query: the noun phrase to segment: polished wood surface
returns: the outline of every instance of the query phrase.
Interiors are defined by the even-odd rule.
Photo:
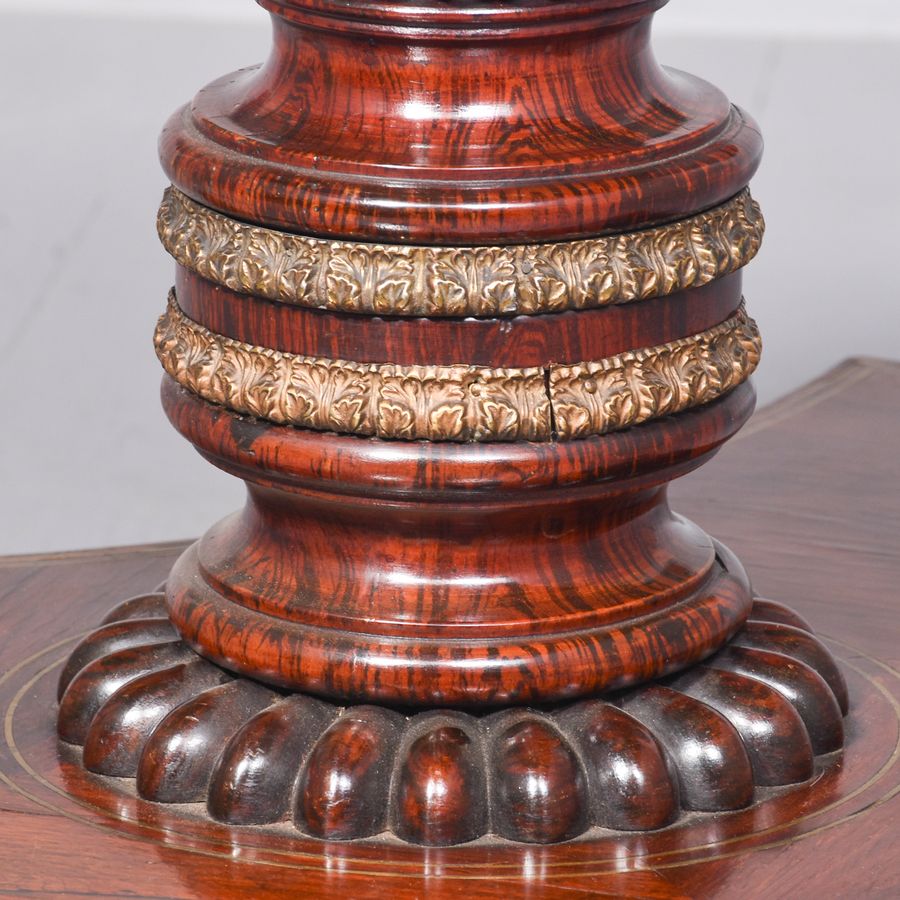
[[[644,837],[613,835],[551,847],[419,850],[378,842],[369,845],[261,843],[250,833],[197,822],[186,831],[184,813],[141,802],[94,793],[54,739],[55,676],[77,635],[100,620],[118,598],[154,589],[181,548],[173,546],[6,560],[2,564],[0,686],[7,724],[0,750],[0,889],[12,895],[200,897],[312,895],[393,896],[575,895],[729,897],[895,897],[900,883],[900,861],[895,851],[898,783],[897,654],[897,584],[900,579],[897,445],[900,441],[900,366],[868,361],[851,363],[751,421],[745,433],[703,471],[672,488],[679,507],[732,545],[753,570],[756,590],[797,607],[838,657],[848,677],[852,699],[843,764],[828,769],[810,788],[777,789],[762,805],[728,815],[703,815]],[[720,668],[714,677],[689,672],[676,687],[710,705],[729,703],[728,674]],[[527,748],[556,767],[567,764],[548,735],[535,734],[517,745],[517,724],[510,723],[510,760]],[[794,650],[816,659],[816,643],[798,636],[793,618],[785,630]],[[426,770],[435,764],[426,739],[409,758],[412,769]],[[217,697],[226,717],[257,698],[228,696]],[[635,712],[644,719],[667,714],[665,695]],[[418,821],[414,776],[404,789],[410,822]],[[310,820],[335,823],[338,807],[304,812]],[[153,601],[135,601],[134,617],[153,613]],[[466,777],[465,749],[460,742],[456,770]],[[740,652],[734,651],[734,672],[747,664]],[[778,637],[778,626],[769,624],[755,629]],[[765,778],[765,758],[749,762]],[[748,646],[764,637],[750,632]],[[158,752],[171,752],[161,737]],[[788,716],[777,727],[790,730]],[[110,752],[128,754],[126,744]]]
[[[273,46],[266,64],[216,80],[169,120],[160,139],[160,159],[173,184],[157,220],[164,243],[177,258],[177,281],[156,344],[166,371],[162,400],[172,423],[210,461],[248,482],[245,509],[215,525],[177,560],[165,583],[169,618],[183,640],[205,660],[248,679],[338,703],[489,713],[510,705],[567,702],[628,688],[684,670],[720,649],[747,622],[755,596],[736,555],[668,507],[667,484],[708,460],[747,421],[755,401],[747,378],[759,359],[758,332],[743,318],[741,269],[757,251],[764,227],[747,189],[763,149],[757,126],[715,87],[657,64],[650,43],[652,17],[666,0],[484,3],[348,4],[342,0],[265,0],[273,22]],[[495,760],[499,783],[517,769],[524,785],[538,768],[575,803],[564,827],[528,830],[547,816],[536,809],[498,832],[520,840],[559,841],[582,832],[592,821],[576,767],[554,766],[571,751],[541,722],[526,727]],[[100,706],[111,726],[84,735],[87,768],[113,775],[98,748],[111,749],[113,724],[183,697],[157,670]],[[549,296],[527,315],[465,316],[474,293],[543,290],[552,283],[590,285],[587,308],[548,314]],[[394,754],[394,730],[382,721],[348,770],[327,733],[311,752],[323,779],[385,777],[375,762]],[[269,289],[283,279],[360,296],[379,290],[376,308],[347,314],[309,308]],[[408,316],[407,296],[442,292],[451,282],[468,299],[452,316]],[[329,265],[284,232],[340,239]],[[439,248],[453,248],[405,281],[396,254],[432,259]],[[91,709],[105,688],[95,680],[70,692]],[[84,719],[64,695],[65,731],[80,734]],[[336,835],[367,835],[362,813],[336,826]],[[332,835],[329,815],[300,817],[315,834]],[[455,755],[454,732],[444,730],[432,753]],[[522,245],[514,265],[497,245]],[[196,666],[180,673],[185,683],[210,672]],[[322,360],[284,360],[281,351]],[[617,289],[596,309],[604,287]]]
[[[273,48],[265,65],[228,76],[201,90],[166,126],[159,145],[163,167],[182,194],[169,193],[158,223],[178,252],[177,282],[155,343],[166,372],[162,401],[172,423],[208,460],[248,482],[245,509],[213,526],[172,568],[166,588],[170,619],[185,642],[211,663],[274,686],[339,702],[488,711],[516,704],[567,701],[629,687],[682,670],[722,647],[747,622],[754,596],[742,564],[728,549],[668,507],[666,485],[708,460],[747,421],[755,401],[747,378],[759,360],[758,332],[743,316],[741,267],[753,258],[764,228],[746,190],[763,148],[756,126],[711,85],[658,65],[650,45],[651,18],[666,0],[483,3],[349,4],[342,0],[265,0],[273,19]],[[429,294],[450,277],[461,292],[514,291],[516,278],[536,291],[549,277],[534,244],[550,240],[558,285],[588,279],[595,298],[586,309],[503,317],[405,315],[406,293]],[[377,310],[336,313],[267,297],[286,273],[362,295],[381,285]],[[411,286],[372,240],[418,259],[448,247],[437,282],[420,266]],[[282,232],[341,239],[337,273],[306,257]],[[521,244],[521,258],[504,277],[497,244]],[[602,285],[628,287],[593,309]],[[716,216],[697,216],[733,198]]]
[[[465,364],[492,367],[546,367],[602,359],[639,347],[651,347],[694,335],[713,327],[733,316],[741,304],[742,272],[738,272],[704,286],[660,298],[605,308],[503,318],[403,318],[327,312],[272,302],[220,287],[179,266],[175,280],[179,306],[188,317],[215,332],[239,341],[301,355],[362,362],[428,366]]]
[[[532,844],[594,838],[607,831],[653,831],[692,812],[723,813],[765,801],[765,787],[802,785],[833,770],[844,739],[843,715],[848,711],[846,680],[828,650],[811,636],[802,622],[784,624],[795,613],[770,601],[754,603],[748,622],[729,645],[685,673],[612,695],[553,708],[511,708],[479,717],[457,710],[399,710],[369,705],[337,706],[297,693],[285,697],[200,658],[171,657],[188,649],[158,627],[168,625],[164,593],[158,592],[156,617],[134,617],[134,600],[113,608],[106,624],[84,637],[69,657],[84,666],[73,677],[68,663],[59,679],[59,736],[89,773],[122,779],[111,792],[126,803],[135,797],[167,804],[204,803],[211,820],[229,825],[260,825],[272,841],[286,832],[332,840],[364,840],[380,835],[432,847],[505,839]],[[83,785],[90,796],[113,787],[87,775]],[[113,628],[120,651],[109,648]]]
[[[470,445],[373,441],[275,426],[240,417],[206,403],[168,379],[163,389],[163,404],[173,424],[214,463],[248,481],[249,499],[243,510],[215,526],[177,561],[166,585],[171,619],[185,640],[206,657],[252,678],[335,699],[417,706],[482,708],[570,699],[640,683],[697,662],[722,645],[747,619],[752,599],[746,572],[731,553],[668,507],[665,484],[705,462],[749,417],[756,399],[748,382],[714,403],[637,428],[577,442]]]
[[[603,0],[564,2],[517,0],[511,3],[417,3],[414,9],[390,2],[351,4],[341,0],[264,0],[274,20],[274,48],[266,64],[234,73],[211,83],[169,121],[160,141],[162,162],[172,182],[197,201],[242,220],[307,234],[411,244],[504,244],[595,235],[681,218],[729,199],[746,186],[758,166],[763,146],[757,125],[717,89],[699,79],[658,65],[649,44],[651,17],[667,0]]]

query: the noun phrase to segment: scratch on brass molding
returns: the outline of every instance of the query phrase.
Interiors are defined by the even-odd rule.
[[[245,344],[212,332],[186,317],[177,305],[174,289],[155,333],[155,348],[165,370],[181,385],[209,401],[257,418],[306,428],[395,439],[468,442],[569,440],[609,432],[707,403],[737,387],[751,375],[760,360],[761,342],[758,329],[742,307],[734,317],[700,334],[657,347],[631,351],[604,360],[550,368],[498,369],[470,366],[399,366],[305,357]]]
[[[211,281],[234,290],[282,302],[337,311],[414,316],[486,316],[532,314],[596,307],[662,296],[712,282],[747,265],[759,251],[765,226],[759,207],[746,190],[719,207],[678,222],[646,230],[571,242],[537,245],[441,248],[368,244],[319,239],[243,224],[193,201],[172,186],[166,190],[158,216],[158,231],[164,247],[180,264]]]

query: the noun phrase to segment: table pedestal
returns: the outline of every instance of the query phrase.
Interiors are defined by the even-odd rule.
[[[380,836],[406,846],[557,844],[605,830],[629,833],[690,828],[693,815],[751,809],[772,789],[813,782],[843,746],[848,694],[841,669],[804,621],[785,607],[758,597],[732,551],[669,507],[668,484],[708,461],[751,415],[762,339],[742,297],[742,270],[759,251],[765,225],[747,186],[762,153],[754,121],[706,82],[659,66],[649,43],[651,18],[664,0],[570,2],[349,4],[341,0],[260,0],[273,16],[274,40],[267,63],[214,81],[166,123],[159,149],[171,183],[159,211],[159,238],[177,263],[175,284],[155,335],[169,420],[207,460],[248,483],[248,504],[183,552],[159,591],[127,600],[73,650],[59,680],[58,735],[100,793],[125,791],[158,804],[186,805],[211,827],[248,828],[269,849],[298,836],[357,842]]]
[[[850,364],[755,417],[743,434],[703,471],[671,488],[673,504],[739,549],[765,594],[789,599],[820,632],[847,678],[852,699],[844,752],[817,757],[812,782],[776,787],[755,786],[753,806],[725,813],[686,812],[668,827],[646,832],[591,828],[576,839],[553,845],[514,844],[496,837],[442,849],[414,846],[408,833],[377,835],[359,842],[325,841],[308,836],[291,820],[259,828],[218,823],[201,803],[161,803],[140,798],[133,778],[96,775],[84,770],[81,747],[58,740],[53,713],[58,676],[92,621],[100,622],[118,598],[141,594],[159,584],[186,547],[173,545],[0,560],[0,616],[9,639],[0,644],[0,702],[5,724],[0,750],[0,888],[16,893],[100,896],[235,897],[330,896],[497,896],[525,892],[535,896],[557,896],[561,891],[629,896],[796,897],[891,895],[900,877],[895,838],[900,692],[896,670],[895,605],[888,601],[900,574],[896,541],[897,513],[890,488],[900,477],[896,453],[900,368],[875,361]],[[664,690],[686,698],[695,693],[688,676],[667,687],[614,695],[606,716],[637,719],[633,704]],[[518,714],[536,730],[547,723],[584,759],[578,740],[587,732],[564,715],[533,709]],[[257,687],[234,677],[227,684],[249,704]],[[309,700],[295,702],[348,720],[354,714]],[[131,605],[131,613],[162,609],[152,595]],[[400,726],[410,747],[416,716],[403,713]],[[159,652],[180,652],[189,666],[190,651],[162,638]],[[309,717],[310,742],[319,741],[326,721]],[[445,715],[463,730],[473,726],[469,714]],[[579,708],[596,713],[606,704],[590,700]],[[809,447],[816,447],[816,468],[808,466]],[[728,675],[712,658],[707,668]],[[268,710],[292,702],[275,698]],[[660,798],[670,784],[661,777]],[[771,618],[775,607],[758,607]]]

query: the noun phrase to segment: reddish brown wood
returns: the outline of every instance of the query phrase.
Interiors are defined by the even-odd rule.
[[[313,495],[324,482],[330,486],[329,496],[350,495],[359,510],[374,507],[383,510],[389,502],[425,500],[451,505],[476,496],[487,516],[494,510],[487,501],[496,497],[499,503],[524,494],[531,500],[560,491],[574,502],[588,492],[610,498],[619,493],[657,487],[676,475],[684,475],[708,460],[747,422],[756,404],[752,384],[744,384],[722,400],[669,419],[603,437],[560,445],[522,442],[506,444],[439,444],[361,439],[269,425],[248,417],[233,416],[223,409],[201,401],[166,378],[162,386],[162,405],[174,427],[208,460],[225,471],[267,488],[294,488]]]
[[[385,831],[388,821],[388,802],[390,787],[390,765],[400,734],[402,719],[396,712],[376,707],[358,707],[336,721],[316,745],[306,766],[300,783],[295,818],[307,832],[317,837],[337,840],[373,836]]]
[[[132,680],[172,666],[194,661],[190,651],[179,640],[161,643],[149,644],[145,643],[109,654],[95,660],[80,670],[60,699],[58,735],[66,742],[83,744],[93,719],[102,707],[119,689]]]
[[[84,761],[93,759],[95,768],[134,778],[137,795],[161,803],[205,802],[211,818],[231,824],[282,824],[291,805],[296,830],[321,838],[357,841],[384,832],[427,846],[444,846],[495,836],[537,845],[568,840],[596,827],[635,831],[652,830],[677,821],[682,811],[724,812],[760,801],[755,788],[807,782],[814,774],[813,745],[819,755],[836,749],[820,742],[831,730],[830,707],[821,703],[822,680],[793,681],[791,694],[769,685],[783,683],[792,667],[807,668],[792,657],[779,625],[771,626],[752,612],[746,631],[758,626],[751,652],[731,644],[701,665],[663,683],[639,686],[608,701],[592,700],[552,711],[510,709],[482,718],[455,711],[436,711],[406,715],[376,706],[329,707],[298,694],[283,700],[254,681],[238,679],[210,686],[208,664],[167,658],[169,648],[187,650],[182,644],[157,644],[156,619],[127,620],[135,631],[145,630],[150,643],[95,660],[72,680],[61,702],[59,730],[64,741],[84,746]],[[756,669],[750,674],[720,670],[736,654],[752,654]],[[818,644],[814,664],[824,671],[838,671],[827,649]],[[154,712],[176,694],[181,702],[160,720]],[[110,722],[119,723],[128,747],[125,760]],[[96,764],[97,746],[113,748],[113,759]],[[126,617],[147,598],[120,604]],[[801,654],[809,659],[809,643],[798,641]],[[759,611],[764,616],[778,610],[770,602]]]
[[[435,715],[431,720],[422,722],[422,733],[411,741],[399,774],[396,803],[396,834],[412,843],[434,846],[453,845],[476,839],[488,831],[488,812],[487,791],[481,743],[471,733],[461,716],[459,721],[443,715]]]
[[[314,743],[327,729],[335,717],[336,709],[312,698],[294,694],[253,718],[229,740],[215,768],[208,793],[208,808],[213,819],[236,825],[256,825],[282,821],[290,817],[291,799],[298,772],[297,762],[307,757]]]
[[[245,512],[217,526],[176,564],[168,583],[170,613],[182,636],[205,656],[252,677],[328,697],[416,705],[486,706],[570,698],[628,685],[677,670],[708,655],[736,631],[748,614],[752,595],[739,562],[695,527],[670,513],[661,484],[701,464],[751,413],[754,393],[747,384],[712,405],[632,430],[578,443],[465,446],[381,442],[310,433],[251,422],[221,411],[167,382],[163,401],[174,424],[213,461],[252,484]]]
[[[127,611],[128,617],[124,622],[112,621],[92,633],[73,653],[60,675],[57,694],[60,700],[73,679],[86,666],[94,661],[120,650],[155,643],[171,642],[178,637],[178,633],[165,618],[159,616],[149,619],[141,617],[133,619],[129,616],[135,605],[130,605]],[[159,597],[154,598],[158,604]]]
[[[399,849],[379,841],[363,848],[302,842],[263,847],[252,829],[239,831],[192,819],[187,827],[179,811],[141,802],[83,774],[57,746],[51,713],[57,671],[86,622],[99,621],[117,598],[143,591],[163,578],[180,548],[170,546],[3,560],[0,565],[0,701],[8,725],[0,749],[0,889],[11,894],[174,897],[289,896],[417,897],[426,891],[436,896],[579,895],[751,897],[893,896],[900,877],[895,831],[900,770],[891,760],[900,731],[890,696],[898,697],[895,584],[900,577],[900,557],[895,539],[900,523],[893,486],[900,477],[897,455],[890,451],[900,439],[900,367],[857,362],[753,421],[750,432],[678,492],[680,505],[740,549],[766,593],[790,598],[822,634],[841,636],[835,648],[848,677],[853,704],[842,765],[829,768],[810,788],[775,793],[762,807],[723,816],[701,816],[690,825],[643,836],[615,835],[546,848]],[[768,621],[789,616],[766,604],[758,604]],[[809,447],[816,447],[816,467],[808,466]],[[866,853],[846,853],[846,847],[866,847]]]
[[[809,779],[814,772],[814,753],[803,719],[792,704],[778,691],[759,680],[744,678],[731,672],[705,666],[699,666],[677,677],[669,686],[713,708],[731,723],[737,731],[748,755],[756,785],[794,784]],[[751,621],[734,640],[739,641],[746,631],[759,624]]]
[[[522,243],[546,238],[554,240],[628,229],[683,217],[728,199],[747,184],[758,165],[762,144],[756,124],[713,87],[684,73],[663,69],[655,60],[649,42],[651,14],[666,0],[600,0],[568,2],[521,0],[511,3],[417,3],[414,9],[388,2],[351,4],[338,0],[267,0],[262,4],[274,13],[274,47],[267,63],[216,80],[170,120],[160,142],[162,162],[172,181],[196,200],[239,218],[299,232],[397,243],[452,244]]]
[[[510,724],[496,723],[499,734],[494,746],[492,781],[495,785],[494,829],[501,837],[529,843],[557,843],[576,836],[586,828],[589,814],[586,799],[586,778],[579,760],[565,739],[548,723],[511,711],[500,716],[514,721]]]
[[[744,808],[753,801],[753,772],[747,751],[735,726],[724,716],[708,705],[665,686],[652,686],[626,699],[623,709],[657,735],[677,770],[680,801],[687,810],[715,811]]]
[[[511,318],[477,319],[382,317],[327,312],[290,306],[232,292],[217,286],[179,267],[176,280],[178,304],[187,316],[214,331],[243,342],[308,356],[403,365],[473,365],[491,367],[540,367],[602,359],[639,347],[652,347],[700,333],[730,318],[740,306],[742,279],[740,271],[702,287],[667,297],[607,308]]]
[[[711,665],[745,676],[755,678],[768,684],[794,703],[809,733],[812,748],[816,754],[833,752],[842,746],[844,736],[841,712],[837,699],[823,678],[815,670],[801,662],[770,650],[727,646],[712,660]]]
[[[729,551],[669,510],[664,486],[707,460],[742,425],[753,408],[753,391],[746,383],[715,403],[627,431],[572,443],[472,445],[361,440],[253,421],[208,405],[166,380],[162,399],[172,423],[213,463],[249,482],[245,511],[217,525],[176,563],[166,586],[170,617],[183,639],[207,660],[272,685],[344,702],[477,709],[568,700],[627,687],[685,669],[721,647],[746,622],[753,598],[745,572]],[[759,162],[762,144],[755,125],[714,87],[657,64],[650,45],[651,16],[665,0],[518,0],[512,3],[349,4],[343,0],[265,0],[274,22],[272,54],[263,66],[219,79],[170,120],[159,143],[163,165],[175,185],[200,203],[247,223],[340,239],[464,247],[563,240],[651,227],[709,209],[743,191]],[[268,350],[366,363],[542,367],[600,359],[672,342],[723,323],[741,304],[741,272],[670,296],[601,308],[505,319],[386,317],[335,313],[265,300],[217,287],[188,269],[189,250],[177,275],[177,299],[186,315],[216,332]],[[665,250],[655,246],[634,251],[649,269]],[[704,269],[699,255],[682,265]]]
[[[804,631],[770,622],[730,644],[753,617],[753,590],[737,557],[667,506],[667,484],[707,461],[749,418],[755,397],[748,383],[688,412],[581,441],[534,443],[475,445],[367,440],[286,428],[214,407],[166,379],[163,396],[171,421],[211,461],[248,482],[248,504],[183,553],[167,577],[165,617],[149,597],[134,599],[76,648],[61,682],[60,736],[81,746],[60,748],[74,796],[97,790],[100,803],[207,804],[178,822],[233,841],[240,824],[256,824],[251,842],[266,853],[307,840],[442,845],[484,839],[483,847],[596,840],[599,829],[663,827],[658,853],[697,828],[692,814],[739,812],[772,800],[759,790],[831,776],[843,741],[844,684],[831,656]],[[497,7],[480,3],[350,4],[342,0],[263,0],[274,15],[274,51],[265,66],[216,81],[170,121],[161,141],[163,163],[175,184],[197,200],[247,222],[348,239],[463,245],[560,240],[650,226],[710,208],[745,188],[762,149],[756,127],[713,87],[657,66],[649,45],[650,16],[665,0],[518,1]],[[526,365],[547,366],[663,344],[722,322],[740,303],[740,274],[670,297],[588,311],[498,320],[383,319],[304,310],[220,290],[182,269],[178,285],[187,312],[211,328],[271,350],[389,363]],[[711,343],[704,364],[654,381],[643,390],[698,393],[737,361]],[[231,390],[293,391],[229,361],[217,376]],[[626,747],[610,722],[636,737]]]
[[[206,800],[208,785],[219,760],[224,742],[232,737],[237,730],[257,714],[271,706],[279,698],[266,688],[251,681],[237,680],[208,690],[173,710],[153,729],[141,752],[137,774],[137,790],[142,797],[161,802],[183,803]]]
[[[849,697],[844,675],[834,663],[826,647],[814,636],[801,629],[781,623],[756,621],[748,624],[732,645],[761,649],[775,650],[800,661],[812,668],[825,680],[838,702],[842,714],[846,715],[849,710]]]
[[[644,725],[618,707],[608,703],[588,702],[565,709],[558,718],[561,727],[572,736],[593,779],[593,796],[594,824],[622,831],[650,831],[669,825],[678,817],[680,806],[677,776],[660,742]]]
[[[193,698],[197,691],[211,688],[230,681],[228,674],[202,660],[196,659],[185,663],[180,663],[168,668],[158,669],[128,682],[112,695],[93,718],[85,740],[83,760],[87,769],[98,774],[122,777],[136,777],[140,756],[148,736],[168,714]]]

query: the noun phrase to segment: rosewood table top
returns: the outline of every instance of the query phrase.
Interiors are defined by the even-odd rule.
[[[0,896],[187,898],[311,896],[379,897],[496,896],[738,897],[743,898],[893,897],[900,894],[900,853],[897,849],[900,777],[900,654],[897,629],[900,587],[900,364],[868,359],[849,361],[814,383],[760,412],[716,460],[672,488],[672,505],[737,551],[753,577],[757,594],[789,604],[808,620],[840,660],[853,696],[844,761],[822,776],[813,801],[804,789],[780,789],[745,814],[701,815],[671,834],[617,835],[549,847],[418,849],[380,841],[351,846],[285,838],[285,845],[255,843],[253,830],[190,823],[190,814],[124,798],[119,809],[99,808],[82,790],[75,798],[67,759],[56,747],[53,685],[60,665],[76,640],[122,598],[154,588],[165,576],[184,545],[170,544],[0,559],[0,710],[5,725],[0,744]]]

